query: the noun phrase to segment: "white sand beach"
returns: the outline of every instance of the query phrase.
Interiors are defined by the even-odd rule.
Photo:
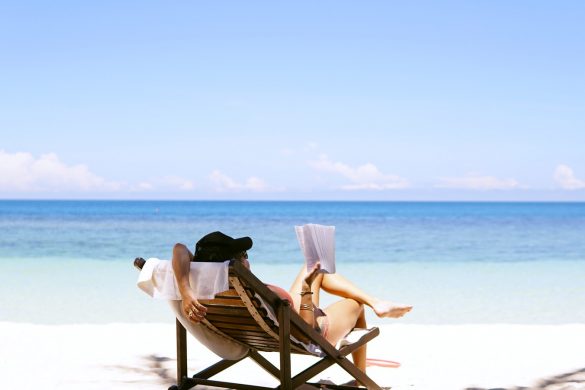
[[[368,353],[370,357],[401,362],[400,368],[369,367],[368,372],[379,384],[397,389],[515,389],[519,388],[556,390],[565,389],[585,389],[585,324],[565,325],[381,325],[381,335],[370,343]],[[5,322],[0,324],[0,373],[2,388],[37,389],[164,389],[175,382],[175,361],[174,324],[48,325],[41,325]],[[242,362],[222,374],[223,379],[266,385],[275,385],[275,381],[252,362]],[[190,337],[188,341],[189,369],[192,373],[216,361],[217,357]],[[342,370],[331,368],[316,379],[329,379],[340,384],[349,378]],[[293,358],[293,371],[301,368],[314,358],[301,356]],[[275,361],[276,357],[268,354],[269,359]]]

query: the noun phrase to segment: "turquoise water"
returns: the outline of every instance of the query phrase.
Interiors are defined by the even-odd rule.
[[[559,323],[585,322],[583,299],[585,293],[585,203],[455,203],[361,202],[205,202],[95,201],[0,201],[0,320],[44,323],[171,322],[165,304],[151,301],[135,287],[136,273],[130,265],[135,256],[168,258],[174,242],[183,242],[192,248],[199,237],[213,230],[220,230],[233,236],[251,235],[255,243],[250,255],[254,271],[262,280],[286,286],[291,282],[302,262],[293,226],[310,222],[335,225],[338,270],[373,294],[414,304],[416,309],[401,323]]]

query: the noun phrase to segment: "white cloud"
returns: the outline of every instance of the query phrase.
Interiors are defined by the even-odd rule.
[[[168,176],[162,178],[158,180],[161,186],[176,189],[187,191],[195,189],[195,184],[193,181],[177,176]]]
[[[569,190],[581,189],[585,188],[585,181],[580,179],[576,178],[574,173],[572,169],[568,166],[563,164],[559,164],[556,168],[554,174],[554,179],[559,186],[564,189]]]
[[[149,191],[154,189],[154,185],[152,183],[148,182],[141,182],[136,186],[135,190],[142,191]]]
[[[518,188],[520,187],[519,183],[514,179],[502,179],[491,176],[484,176],[472,173],[462,177],[452,177],[440,178],[438,184],[434,187],[441,188],[461,189],[478,190],[506,190]]]
[[[239,189],[240,185],[231,178],[218,170],[213,170],[209,177],[209,178],[215,186],[216,190],[221,192],[235,190]]]
[[[214,185],[217,192],[240,192],[244,191],[261,192],[267,191],[272,189],[265,183],[265,181],[257,177],[250,177],[243,183],[238,182],[218,170],[213,170],[209,176],[209,178]]]
[[[254,191],[264,191],[268,189],[268,187],[266,183],[262,179],[255,177],[251,177],[246,180],[246,181],[244,185],[244,188]]]
[[[178,176],[166,176],[164,177],[152,178],[147,181],[144,181],[137,184],[132,190],[141,192],[154,191],[176,191],[174,190],[183,191],[190,191],[196,188],[195,183],[191,180]]]
[[[396,175],[382,173],[374,164],[368,163],[354,168],[341,162],[333,162],[325,155],[321,155],[319,160],[310,162],[311,166],[318,171],[335,173],[343,176],[352,182],[346,185],[341,186],[341,189],[348,190],[373,190],[396,189],[401,189],[410,187],[409,182],[405,179]]]
[[[0,150],[0,192],[38,192],[47,191],[51,192],[76,191],[116,191],[121,187],[120,183],[109,181],[93,173],[84,165],[68,165],[61,161],[55,153],[44,154],[36,159],[32,154],[23,152],[11,153]]]

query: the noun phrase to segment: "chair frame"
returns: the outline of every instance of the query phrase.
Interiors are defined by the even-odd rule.
[[[187,343],[186,330],[177,318],[176,323],[177,373],[177,385],[171,386],[168,390],[186,390],[198,385],[202,385],[233,389],[254,390],[282,389],[286,390],[295,389],[304,385],[320,388],[343,389],[357,389],[361,387],[354,386],[313,383],[307,381],[332,365],[337,364],[368,389],[378,390],[382,388],[345,357],[379,335],[379,329],[375,327],[370,329],[357,341],[337,349],[332,345],[318,332],[306,323],[291,306],[288,300],[282,299],[268,288],[239,261],[232,260],[229,264],[229,274],[230,284],[244,302],[248,301],[247,308],[253,318],[266,328],[254,307],[249,304],[249,291],[259,295],[265,303],[273,308],[278,321],[277,333],[278,339],[277,346],[258,348],[220,331],[206,317],[201,324],[249,348],[248,353],[240,359],[234,360],[224,359],[189,377],[187,370]],[[214,380],[210,378],[246,358],[250,358],[279,381],[280,385],[275,388]],[[297,338],[302,338],[320,347],[324,356],[317,362],[293,376],[291,372],[291,353],[313,355],[302,348],[295,338],[291,341],[291,329]],[[258,352],[261,350],[280,353],[280,369],[275,366]],[[217,295],[215,300],[198,300],[206,306],[217,300]]]

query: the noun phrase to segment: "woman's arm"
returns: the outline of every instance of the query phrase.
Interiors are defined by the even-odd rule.
[[[193,256],[184,244],[176,244],[173,249],[172,267],[178,284],[180,294],[182,298],[182,310],[186,317],[193,322],[198,323],[204,318],[207,310],[206,307],[200,304],[195,297],[191,288],[189,280],[190,267],[190,263]]]

